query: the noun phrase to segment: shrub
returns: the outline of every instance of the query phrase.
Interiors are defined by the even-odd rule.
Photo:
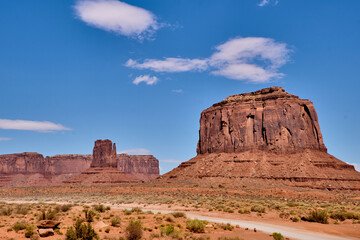
[[[106,209],[104,205],[100,204],[98,205],[94,205],[93,207],[95,211],[100,212],[102,213],[106,211]]]
[[[274,232],[272,235],[274,240],[284,240],[284,236],[280,233]]]
[[[61,205],[60,209],[62,212],[66,212],[70,210],[72,208],[72,204],[63,204],[65,205]]]
[[[57,215],[58,211],[56,209],[52,210],[53,209],[48,209],[48,211],[47,211],[44,209],[42,209],[40,214],[38,216],[38,220],[57,220]]]
[[[120,217],[116,216],[114,217],[110,220],[111,224],[111,226],[116,227],[120,226],[120,221],[121,221]]]
[[[28,214],[30,208],[29,207],[27,204],[20,204],[16,206],[15,210],[16,214],[19,214],[24,215]]]
[[[106,228],[104,231],[107,233],[111,232],[110,231],[110,228]]]
[[[341,211],[337,211],[339,212],[332,213],[330,216],[330,218],[338,220],[343,221],[347,219],[349,219],[360,220],[360,214],[356,214],[351,212]]]
[[[77,219],[73,226],[68,229],[65,236],[66,236],[65,240],[90,240],[95,239],[99,240],[100,239],[98,235],[92,227],[90,223],[84,223],[84,220],[80,219]]]
[[[171,215],[167,215],[165,218],[165,221],[173,223],[174,222],[175,222],[173,217]]]
[[[30,225],[26,227],[25,236],[27,238],[31,238],[34,234],[35,227],[32,225]]]
[[[329,217],[326,211],[324,210],[320,210],[316,209],[312,211],[311,211],[307,217],[302,217],[301,220],[306,221],[312,222],[316,222],[324,224],[328,224],[328,219]]]
[[[251,207],[251,210],[252,212],[265,213],[265,208],[259,205],[255,205]]]
[[[290,219],[294,222],[298,222],[299,220],[299,218],[295,217],[293,217]]]
[[[141,238],[143,234],[142,225],[140,221],[138,220],[136,221],[131,221],[127,227],[126,230],[126,239],[129,240],[137,240],[141,239]]]
[[[85,214],[85,220],[88,222],[93,222],[93,219],[96,214],[93,211],[86,208],[83,210]]]
[[[179,217],[186,218],[186,214],[182,212],[174,212],[169,214],[173,215],[175,218],[181,218]]]
[[[205,231],[205,225],[204,221],[202,221],[197,219],[193,219],[195,220],[190,220],[186,221],[186,228],[190,231],[196,233],[204,233]]]
[[[142,213],[143,211],[138,207],[134,207],[136,208],[132,208],[131,211],[131,212]]]
[[[1,216],[11,216],[11,215],[13,211],[13,209],[9,206],[7,207],[1,208],[0,213]]]
[[[217,186],[220,188],[224,188],[226,187],[220,184]]]
[[[12,228],[17,232],[21,230],[25,229],[29,226],[28,225],[26,222],[22,221],[17,221],[19,222],[14,223]]]
[[[225,224],[221,224],[220,226],[222,229],[231,231],[235,228],[229,223]]]

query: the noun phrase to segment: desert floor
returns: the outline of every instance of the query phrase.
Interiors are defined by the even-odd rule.
[[[10,230],[16,222],[23,221],[28,225],[36,225],[43,212],[54,211],[55,219],[61,222],[59,231],[47,239],[65,239],[65,232],[73,225],[77,218],[85,218],[84,208],[96,213],[91,224],[101,239],[118,239],[122,237],[126,238],[126,229],[130,222],[137,220],[141,221],[144,234],[142,239],[272,239],[271,231],[279,232],[289,239],[360,239],[360,192],[341,192],[312,190],[284,189],[275,190],[267,189],[259,190],[253,189],[249,190],[224,188],[220,186],[215,188],[190,187],[184,188],[172,188],[143,185],[129,186],[78,187],[74,186],[59,187],[9,188],[0,188],[0,239],[25,239],[26,229],[18,231]],[[186,227],[186,222],[195,218],[207,220],[204,224],[204,233],[196,233]],[[110,210],[100,211],[95,210],[94,205],[110,206]],[[117,216],[120,220],[120,226],[111,226],[111,220]],[[185,213],[186,217],[173,217],[174,212]],[[62,212],[61,207],[65,205],[71,206],[69,210]],[[8,208],[12,208],[10,216],[7,214]],[[319,221],[324,223],[314,222],[309,221]]]

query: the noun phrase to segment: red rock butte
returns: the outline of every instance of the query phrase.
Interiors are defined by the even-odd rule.
[[[278,185],[325,189],[341,189],[360,190],[360,173],[356,171],[353,166],[343,162],[327,153],[319,126],[318,117],[312,102],[288,93],[281,87],[271,87],[257,91],[230,96],[222,101],[201,112],[199,138],[196,157],[186,162],[182,163],[179,167],[160,177],[160,181],[168,183],[192,183],[209,185],[226,184],[233,186],[273,187]]]
[[[66,184],[82,184],[86,185],[101,184],[133,183],[140,182],[149,181],[159,176],[159,162],[153,155],[139,155],[117,154],[115,145],[109,140],[96,140],[92,155],[79,155],[75,154],[57,155],[44,158],[44,156],[38,153],[31,153],[27,152],[12,154],[0,155],[0,186],[48,186]]]

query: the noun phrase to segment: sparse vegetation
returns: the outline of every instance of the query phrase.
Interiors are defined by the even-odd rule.
[[[92,227],[90,223],[85,223],[84,220],[80,219],[77,219],[73,226],[68,229],[65,236],[66,236],[65,240],[91,240],[95,239],[98,240],[100,239],[98,235]]]
[[[193,219],[195,220],[190,220],[186,221],[186,228],[190,231],[196,233],[204,233],[205,231],[205,222],[197,219]]]
[[[272,234],[274,240],[284,240],[284,237],[281,233],[275,232]]]
[[[328,214],[326,210],[322,210],[317,209],[313,210],[312,210],[307,217],[302,217],[301,220],[305,221],[321,223],[324,224],[328,224],[328,218],[329,218]]]
[[[126,239],[129,240],[136,240],[141,239],[141,238],[143,234],[142,225],[140,221],[138,220],[136,221],[131,221],[127,227],[126,230]]]

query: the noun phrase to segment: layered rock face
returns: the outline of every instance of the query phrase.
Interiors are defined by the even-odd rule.
[[[106,139],[107,140],[97,140],[93,149],[93,159],[90,168],[73,178],[64,182],[70,184],[90,185],[99,184],[108,184],[131,183],[142,181],[149,181],[159,176],[159,161],[151,155],[138,155],[116,154],[116,146],[110,140]]]
[[[202,112],[200,122],[200,130],[197,154],[214,153],[236,153],[254,149],[287,153],[292,153],[306,149],[313,149],[327,152],[323,141],[316,112],[311,101],[301,99],[296,96],[286,93],[284,89],[279,87],[272,87],[254,92],[231,96],[207,109]]]
[[[107,140],[97,140],[93,149],[93,160],[91,166],[92,167],[117,167],[117,162],[116,157],[117,153],[116,152],[116,146],[114,142],[113,144],[110,140],[106,139]]]
[[[360,173],[356,171],[353,166],[345,163],[327,153],[322,137],[315,109],[311,101],[303,99],[285,92],[284,88],[272,87],[254,92],[231,96],[205,110],[201,113],[199,139],[197,150],[198,155],[194,158],[181,164],[178,168],[160,177],[160,182],[172,183],[213,185],[226,184],[231,186],[252,187],[270,187],[289,186],[324,189],[339,189],[360,190]]]
[[[97,140],[93,149],[93,155],[80,155],[72,154],[49,156],[45,158],[42,154],[25,152],[24,153],[0,155],[0,186],[39,186],[58,185],[63,183],[86,184],[96,184],[101,183],[105,184],[132,183],[151,180],[159,176],[159,163],[157,159],[151,155],[138,155],[116,154],[116,146],[109,140]]]

